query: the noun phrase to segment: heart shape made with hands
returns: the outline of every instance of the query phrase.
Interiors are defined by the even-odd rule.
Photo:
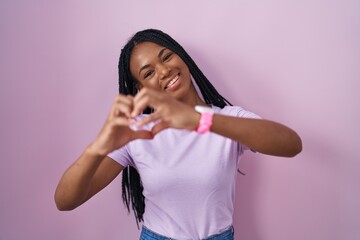
[[[195,111],[193,107],[180,101],[166,92],[159,91],[154,89],[142,88],[136,96],[125,96],[128,107],[123,113],[127,116],[132,130],[137,130],[149,123],[154,123],[154,125],[150,131],[154,135],[165,129],[170,128],[193,130],[197,127],[200,118],[200,114]],[[146,108],[150,108],[154,109],[154,112],[141,118],[137,118]]]
[[[156,111],[144,117],[139,118],[137,117],[128,119],[129,123],[129,127],[134,131],[137,132],[141,131],[150,133],[153,137],[161,131],[171,127],[168,124],[164,122],[156,116]],[[145,130],[144,127],[149,124],[150,124],[152,123],[154,124],[150,130]]]

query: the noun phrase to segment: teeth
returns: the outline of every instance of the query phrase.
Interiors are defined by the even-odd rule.
[[[169,82],[169,85],[168,83],[165,89],[170,87],[178,80],[179,76],[177,75],[174,79]]]

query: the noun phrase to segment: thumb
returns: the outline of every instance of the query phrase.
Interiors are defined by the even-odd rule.
[[[169,125],[167,123],[163,122],[160,122],[156,124],[152,127],[151,131],[153,135],[154,136],[163,130],[167,129],[168,127],[169,129]]]
[[[132,140],[141,139],[153,139],[154,136],[152,132],[144,130],[137,130],[139,131],[134,131],[133,134]]]

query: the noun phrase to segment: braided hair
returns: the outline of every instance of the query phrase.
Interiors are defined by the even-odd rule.
[[[155,43],[167,48],[177,54],[186,64],[192,76],[200,90],[205,102],[222,108],[232,104],[217,92],[217,91],[198,67],[182,46],[167,34],[159,30],[153,29],[147,29],[138,32],[131,38],[121,51],[118,67],[119,79],[119,93],[129,95],[135,96],[137,92],[137,80],[132,75],[130,71],[130,60],[131,54],[135,46],[140,43],[146,41]],[[144,197],[142,193],[143,189],[140,176],[135,168],[130,165],[123,170],[122,177],[122,200],[130,213],[130,204],[135,215],[137,226],[143,220],[143,216],[145,209]],[[143,113],[151,113],[151,109],[147,108]]]

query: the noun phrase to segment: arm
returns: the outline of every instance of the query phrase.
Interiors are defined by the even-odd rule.
[[[278,156],[292,157],[301,152],[302,148],[301,140],[295,131],[281,124],[271,121],[265,120],[234,117],[214,114],[213,119],[213,124],[210,130],[218,134],[232,139],[252,149],[261,153]],[[135,106],[131,116],[135,116],[148,106],[152,107],[157,110],[152,114],[140,121],[136,123],[138,127],[153,121],[160,121],[154,125],[152,131],[153,135],[169,127],[174,128],[191,130],[195,130],[198,126],[200,118],[200,113],[196,112],[193,107],[185,104],[173,98],[150,89],[142,89],[138,95],[134,99]]]
[[[258,152],[270,155],[289,157],[292,157],[301,152],[302,148],[302,143],[300,138],[295,131],[281,124],[272,121],[257,119],[241,118],[221,115],[215,114],[213,118],[213,124],[211,128],[211,131],[234,140]]]
[[[55,194],[55,201],[58,209],[63,211],[66,210],[72,210],[79,206],[85,202],[106,186],[121,172],[124,167],[111,159],[111,158],[98,155],[89,148],[87,148],[79,158],[66,171],[62,177],[57,187]]]
[[[123,146],[129,142],[136,139],[150,139],[154,137],[149,131],[134,131],[130,129],[128,117],[133,107],[133,101],[131,96],[118,95],[115,99],[110,112],[103,127],[92,144],[87,147],[82,154],[65,172],[60,180],[55,193],[55,201],[59,210],[71,210],[77,207],[86,201],[110,183],[121,171],[124,167],[107,157],[107,154]]]

